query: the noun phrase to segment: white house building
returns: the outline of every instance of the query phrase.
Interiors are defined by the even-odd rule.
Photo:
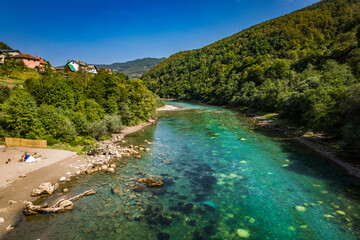
[[[65,72],[78,72],[80,69],[87,72],[87,73],[96,74],[98,73],[97,69],[95,65],[89,65],[85,62],[78,61],[72,60],[66,64],[64,68]]]

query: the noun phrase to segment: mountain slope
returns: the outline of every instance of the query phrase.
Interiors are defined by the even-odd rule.
[[[142,78],[148,87],[161,97],[198,101],[213,104],[223,104],[236,106],[245,105],[257,109],[268,111],[278,111],[282,116],[292,120],[307,129],[322,131],[346,138],[346,144],[350,146],[356,142],[360,148],[360,137],[352,136],[357,130],[360,136],[360,112],[358,107],[354,107],[354,101],[359,103],[356,97],[360,90],[359,82],[360,72],[360,50],[359,46],[360,30],[360,0],[325,0],[316,4],[289,14],[257,25],[198,50],[180,52],[171,56],[144,74]]]
[[[13,49],[5,43],[0,41],[0,49],[11,50]]]
[[[112,69],[113,72],[119,72],[123,73],[131,78],[139,78],[147,71],[165,59],[165,58],[146,58],[142,59],[139,59],[122,63],[114,63],[109,65],[101,64],[96,64],[97,67],[100,68],[102,67],[108,69]]]

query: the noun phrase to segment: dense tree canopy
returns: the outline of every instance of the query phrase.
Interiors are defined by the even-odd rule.
[[[12,91],[6,87],[0,88],[0,103],[4,102],[2,106],[3,114],[0,118],[2,129],[1,133],[10,136],[22,137],[38,139],[47,139],[49,144],[62,142],[67,143],[80,144],[92,137],[98,139],[104,136],[121,130],[124,125],[132,125],[155,116],[156,102],[154,94],[147,89],[140,80],[130,80],[123,74],[116,74],[102,73],[92,76],[84,74],[71,74],[65,78],[63,74],[50,72],[42,74],[41,78],[25,80],[24,88],[17,88]]]
[[[0,41],[0,49],[11,50],[13,49],[5,43]]]
[[[353,138],[346,140],[350,129],[355,126],[355,122],[348,122],[353,118],[360,118],[342,107],[346,103],[347,109],[351,109],[350,105],[356,102],[347,99],[351,96],[357,96],[353,86],[359,83],[360,71],[360,0],[324,0],[311,6],[276,19],[271,20],[252,27],[201,49],[177,53],[165,60],[143,75],[143,80],[149,88],[161,97],[204,102],[211,104],[226,104],[236,106],[248,106],[260,110],[281,112],[281,116],[291,119],[305,128],[328,133],[338,137],[344,137],[347,146],[353,145],[357,140]]]

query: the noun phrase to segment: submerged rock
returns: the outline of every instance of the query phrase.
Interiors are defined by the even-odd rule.
[[[244,238],[248,238],[250,237],[250,233],[249,230],[243,229],[237,229],[237,230],[236,232],[239,237]]]
[[[189,203],[185,205],[181,208],[180,209],[183,213],[188,214],[192,213],[194,208],[194,205],[191,203]]]
[[[216,233],[216,229],[214,225],[209,225],[204,227],[204,232],[208,235],[214,235]]]
[[[339,214],[341,215],[345,215],[347,214],[343,211],[339,210],[335,212]]]
[[[148,186],[153,187],[159,187],[163,185],[164,184],[161,180],[157,180],[150,177],[145,179],[143,178],[138,180],[137,182],[144,183],[146,183]]]
[[[306,210],[306,208],[302,206],[296,206],[295,209],[300,212],[305,212]]]
[[[171,224],[172,220],[170,217],[166,217],[162,215],[161,214],[158,218],[158,222],[162,225],[169,226]]]
[[[135,192],[141,192],[146,191],[146,187],[142,184],[138,185],[133,189]]]
[[[119,187],[113,187],[115,188],[111,188],[111,193],[114,194],[118,194],[122,193],[122,189]]]

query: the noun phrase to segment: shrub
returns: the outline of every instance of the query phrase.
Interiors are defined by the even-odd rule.
[[[100,121],[95,121],[91,123],[90,122],[89,128],[89,132],[92,137],[98,140],[99,140],[99,138],[107,134],[108,133],[107,129],[107,125],[105,120],[98,120]]]
[[[155,102],[156,108],[159,108],[164,106],[165,104],[165,103],[159,96],[155,95]]]
[[[0,86],[0,103],[2,103],[7,99],[10,97],[11,89],[7,86]]]
[[[35,129],[34,128],[38,127],[38,115],[36,103],[30,94],[26,91],[22,89],[16,89],[10,97],[10,98],[5,101],[3,106],[3,110],[5,114],[5,119],[9,130],[13,131],[13,136],[20,137],[24,137],[28,133]]]
[[[106,122],[107,129],[109,134],[110,133],[113,133],[120,132],[122,128],[122,125],[121,116],[117,115],[107,115],[104,117],[104,121]]]
[[[89,134],[89,123],[85,115],[80,112],[75,112],[70,115],[70,118],[74,125],[78,134],[81,135],[85,136]]]
[[[135,117],[133,112],[130,109],[126,103],[122,102],[120,103],[119,104],[119,114],[121,117],[122,123],[124,123],[126,125],[133,125],[136,120],[136,117]]]
[[[47,134],[56,139],[66,142],[71,142],[77,134],[76,129],[74,125],[69,118],[65,115],[63,110],[59,108],[52,106],[43,104],[39,108],[38,112],[40,121]]]
[[[93,99],[87,99],[84,101],[79,101],[77,105],[77,110],[81,112],[85,115],[86,115],[87,119],[92,122],[95,121],[100,120],[104,115],[104,109]]]

